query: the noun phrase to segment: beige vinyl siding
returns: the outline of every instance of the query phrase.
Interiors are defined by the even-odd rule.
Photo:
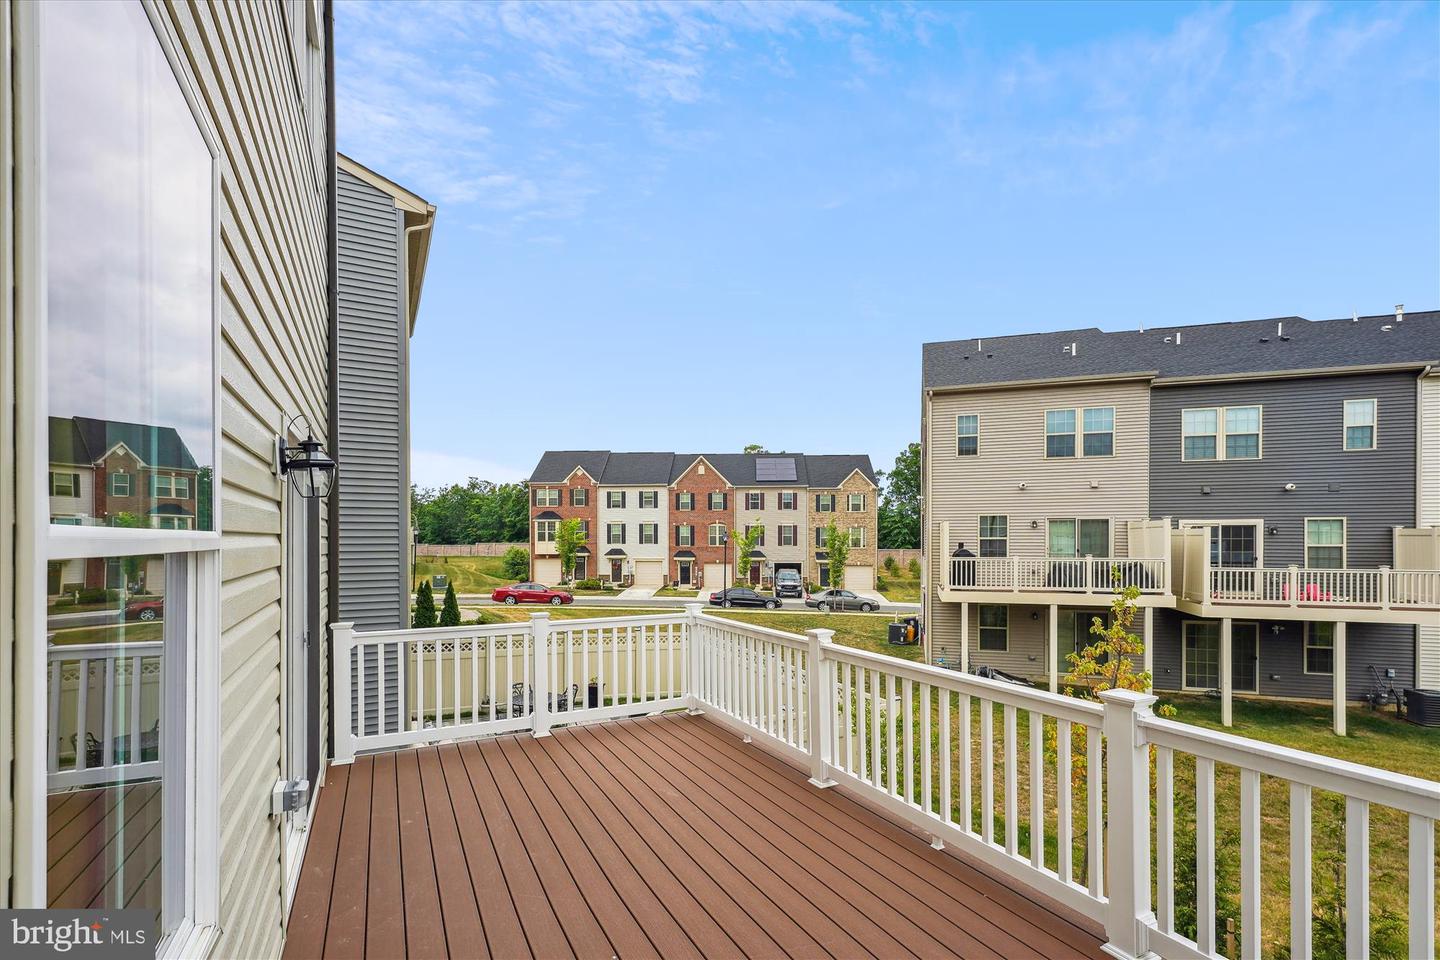
[[[733,491],[734,518],[735,529],[743,531],[746,526],[764,525],[765,530],[763,551],[769,561],[783,563],[802,563],[802,575],[807,554],[813,554],[813,532],[807,531],[810,498],[814,495],[802,486],[789,487],[739,488]],[[779,536],[780,525],[793,525],[797,527],[796,544],[789,546],[781,546]],[[744,504],[748,493],[762,493],[764,497],[764,510],[747,509]],[[780,493],[787,489],[795,495],[797,506],[794,510],[779,509]]]
[[[181,52],[222,147],[220,208],[222,503],[220,879],[221,930],[216,956],[276,956],[283,946],[283,898],[279,822],[269,816],[270,791],[281,770],[282,482],[272,471],[274,439],[291,417],[302,413],[328,448],[328,346],[325,179],[294,79],[288,27],[280,4],[188,4],[169,2],[158,7],[177,35]],[[327,608],[329,532],[321,510],[321,611]],[[324,718],[328,667],[322,661],[320,702],[312,706]]]
[[[14,255],[12,177],[0,176],[0,289],[7,293],[0,297],[0,464],[13,465],[19,461],[15,429],[15,338],[12,291]],[[16,476],[12,465],[0,470],[0,677],[14,678],[14,645],[16,628],[15,573]],[[13,857],[13,804],[12,779],[15,733],[10,729],[0,740],[0,908],[9,908]],[[13,170],[13,126],[8,119],[14,117],[11,82],[0,82],[0,117],[8,118],[0,127],[0,169]],[[12,75],[11,27],[13,11],[10,0],[0,0],[0,74],[9,79]],[[0,717],[15,718],[13,681],[0,682]]]
[[[991,666],[1015,675],[1038,678],[1048,676],[1047,653],[1048,641],[1047,626],[1048,608],[1015,604],[1009,605],[1009,626],[1008,649],[1004,652],[979,649],[978,603],[968,605],[968,632],[969,662],[971,670],[983,665]],[[958,669],[960,661],[959,642],[962,604],[937,602],[932,605],[931,628],[934,632],[932,639],[932,656],[935,661],[943,660],[945,665]]]
[[[1420,477],[1419,525],[1424,526],[1440,526],[1440,376],[1432,375],[1420,381]],[[1440,626],[1419,626],[1417,630],[1417,656],[1416,683],[1419,688],[1440,689]]]

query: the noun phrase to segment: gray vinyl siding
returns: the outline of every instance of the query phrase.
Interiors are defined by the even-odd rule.
[[[1421,432],[1421,483],[1419,504],[1421,524],[1427,526],[1440,525],[1440,375],[1432,374],[1422,381],[1420,386]],[[1422,626],[1417,629],[1417,686],[1430,689],[1440,689],[1440,626]]]
[[[1415,644],[1414,626],[1393,624],[1349,623],[1347,627],[1346,697],[1356,701],[1374,689],[1376,673],[1383,678],[1387,669],[1395,669],[1394,683],[1401,688],[1414,684]],[[1332,676],[1304,673],[1304,623],[1292,621],[1259,621],[1258,695],[1329,700],[1332,693]],[[1195,619],[1172,609],[1155,611],[1154,685],[1157,690],[1180,690],[1183,685],[1182,652],[1182,622]]]
[[[283,576],[283,480],[273,473],[275,437],[291,418],[302,413],[326,448],[329,404],[325,169],[312,147],[318,115],[307,117],[297,84],[285,13],[280,4],[192,4],[160,0],[157,11],[178,38],[182,66],[194,82],[220,144],[221,431],[222,510],[220,678],[220,938],[213,953],[223,957],[278,957],[284,942],[280,820],[269,815],[271,790],[281,771]],[[320,609],[326,609],[330,531],[320,510]],[[328,669],[322,644],[320,712],[324,743]]]
[[[337,172],[339,308],[338,457],[340,620],[353,622],[359,630],[396,629],[408,625],[408,472],[406,352],[408,332],[404,315],[402,218],[391,197],[342,169]]]
[[[1211,384],[1154,388],[1151,399],[1150,515],[1180,519],[1261,518],[1278,532],[1264,537],[1264,562],[1266,566],[1303,565],[1305,517],[1347,517],[1347,566],[1375,567],[1392,562],[1392,526],[1413,526],[1416,519],[1416,380],[1412,374],[1398,373]],[[1262,405],[1262,459],[1246,461],[1183,462],[1181,458],[1181,412],[1188,407]],[[1343,400],[1378,399],[1378,449],[1369,451],[1342,450]],[[1286,483],[1296,483],[1296,491],[1284,492]]]

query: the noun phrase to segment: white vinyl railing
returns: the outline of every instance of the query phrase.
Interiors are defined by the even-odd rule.
[[[1388,566],[1371,569],[1286,567],[1216,568],[1207,566],[1210,602],[1301,607],[1357,607],[1377,609],[1440,609],[1440,571],[1391,570]]]
[[[1081,557],[1071,558],[1030,558],[1014,556],[995,558],[952,557],[949,561],[949,588],[957,590],[1036,592],[1067,592],[1083,594],[1111,594],[1117,582],[1123,586],[1135,586],[1143,593],[1163,594],[1169,591],[1168,561],[1160,558]]]
[[[163,640],[132,643],[53,644],[48,647],[48,787],[64,789],[160,776],[160,699],[163,665]]]
[[[952,844],[1017,881],[1103,922],[1110,948],[1119,957],[1216,958],[1216,816],[1238,816],[1241,848],[1240,958],[1258,957],[1260,942],[1260,784],[1262,776],[1288,781],[1291,793],[1292,957],[1313,955],[1309,791],[1333,791],[1345,802],[1347,953],[1362,957],[1368,940],[1368,811],[1371,804],[1393,807],[1409,817],[1408,914],[1410,955],[1435,960],[1434,833],[1440,814],[1440,785],[1157,718],[1151,695],[1107,690],[1097,703],[833,644],[831,630],[812,629],[802,636],[703,613],[691,603],[684,614],[551,622],[543,612],[526,623],[363,634],[342,623],[331,628],[336,682],[336,762],[349,762],[356,752],[519,730],[547,736],[552,726],[689,708],[806,766],[816,787],[842,785],[933,838],[935,845]],[[1195,757],[1195,940],[1177,929],[1176,890],[1192,888],[1176,872],[1175,755]],[[1239,808],[1216,805],[1216,765],[1239,770]]]

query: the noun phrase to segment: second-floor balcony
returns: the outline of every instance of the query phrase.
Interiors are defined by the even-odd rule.
[[[945,585],[949,590],[983,593],[1029,593],[1096,594],[1111,595],[1117,586],[1134,586],[1144,595],[1169,595],[1168,560],[1157,558],[1105,557],[951,557],[948,561],[948,577]]]

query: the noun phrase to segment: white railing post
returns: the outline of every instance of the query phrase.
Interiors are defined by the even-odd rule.
[[[686,638],[687,676],[683,679],[687,689],[683,691],[689,714],[702,714],[701,701],[699,695],[701,684],[702,657],[699,648],[699,632],[702,628],[698,618],[704,606],[697,601],[684,604],[687,619]]]
[[[1389,566],[1381,566],[1379,569],[1379,604],[1382,609],[1389,609],[1391,602],[1391,580],[1390,576],[1391,570]]]
[[[1093,562],[1093,556],[1088,554],[1084,556],[1082,569],[1080,575],[1080,586],[1081,592],[1090,592],[1092,588],[1091,579],[1091,573]]]
[[[354,736],[351,716],[353,699],[351,687],[352,655],[354,629],[353,622],[332,623],[330,634],[331,643],[330,654],[333,687],[331,728],[333,732],[334,752],[332,762],[336,764],[347,764],[354,760]],[[363,685],[363,676],[359,679]]]
[[[1138,720],[1150,715],[1157,698],[1153,695],[1118,689],[1100,692],[1104,710],[1103,731],[1107,744],[1106,767],[1108,810],[1108,904],[1105,923],[1108,953],[1119,958],[1139,958],[1147,952],[1146,932],[1153,917],[1150,898],[1150,847],[1149,761],[1147,744]]]
[[[938,555],[942,568],[943,582],[944,586],[951,588],[957,587],[961,578],[957,576],[957,564],[951,559],[951,521],[941,521],[940,547]]]
[[[1287,567],[1287,585],[1289,596],[1289,602],[1292,607],[1298,606],[1300,597],[1299,580],[1299,570],[1296,565],[1292,564]],[[1263,577],[1263,570],[1261,574]]]
[[[551,720],[551,693],[549,645],[549,612],[531,613],[531,647],[533,663],[534,691],[532,698],[532,734],[536,738],[550,736]]]
[[[817,629],[806,630],[808,644],[806,681],[807,691],[808,746],[811,757],[811,776],[808,781],[818,788],[834,787],[835,781],[828,777],[829,755],[833,727],[834,691],[831,676],[831,662],[825,654],[834,634],[832,629]]]

